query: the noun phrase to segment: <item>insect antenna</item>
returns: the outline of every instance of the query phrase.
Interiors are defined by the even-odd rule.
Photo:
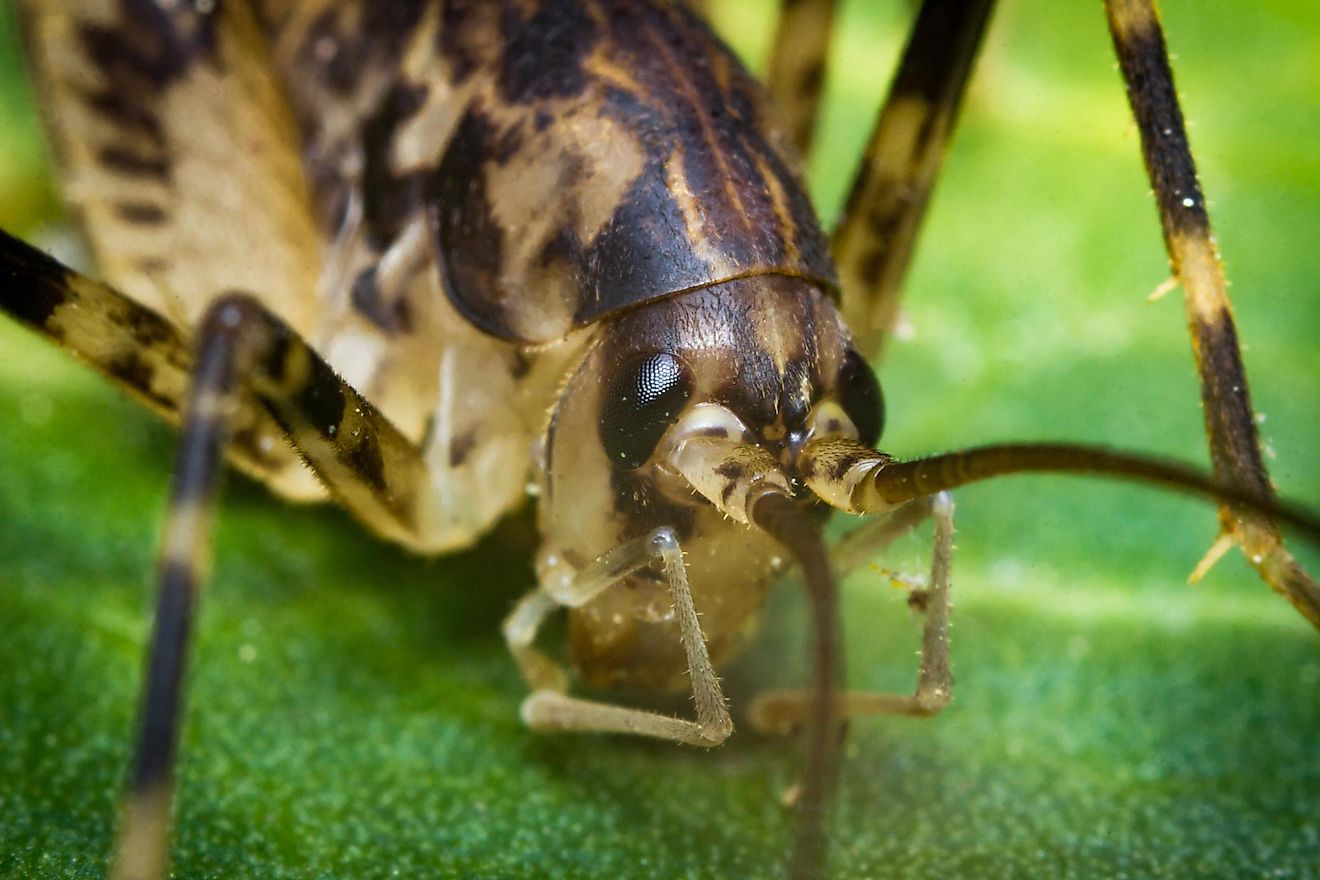
[[[982,446],[902,462],[850,439],[830,438],[809,443],[800,456],[800,470],[811,489],[834,506],[857,513],[881,512],[918,498],[1001,475],[1036,472],[1100,475],[1161,486],[1166,489],[1204,496],[1291,526],[1311,541],[1320,543],[1320,514],[1292,504],[1280,503],[1270,491],[1263,495],[1219,482],[1210,476],[1181,463],[1096,446],[1062,443],[1011,443]],[[1310,592],[1287,596],[1313,624],[1320,628],[1320,593]]]
[[[811,696],[804,742],[805,755],[802,793],[799,803],[799,825],[788,876],[796,880],[820,876],[825,855],[827,810],[837,775],[842,743],[835,697],[843,686],[841,632],[838,613],[836,580],[820,529],[786,493],[774,490],[761,493],[749,506],[750,519],[793,554],[803,573],[812,611],[812,660]]]

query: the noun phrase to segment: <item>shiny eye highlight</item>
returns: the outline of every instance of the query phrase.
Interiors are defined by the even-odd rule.
[[[610,381],[603,396],[599,424],[599,436],[612,465],[625,469],[639,468],[651,456],[664,433],[676,420],[693,393],[694,383],[691,368],[675,355],[663,352],[641,356],[625,364]]]
[[[838,376],[837,395],[840,404],[857,429],[859,441],[869,447],[874,447],[884,428],[885,414],[883,395],[873,370],[856,350],[850,349],[846,355]]]

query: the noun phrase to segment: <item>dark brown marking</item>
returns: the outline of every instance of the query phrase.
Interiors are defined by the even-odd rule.
[[[145,136],[152,146],[163,151],[167,144],[164,129],[154,111],[140,104],[133,103],[128,95],[110,90],[82,93],[81,97],[85,104],[101,117],[125,130]]]
[[[445,3],[442,8],[442,18],[437,41],[440,54],[450,61],[450,76],[455,87],[464,83],[481,67],[483,42],[480,35],[484,17],[499,14],[495,4],[480,4]]]
[[[379,287],[377,267],[371,266],[361,272],[351,287],[350,298],[354,308],[380,330],[392,335],[412,331],[412,315],[406,299],[401,297],[391,302],[386,299]]]
[[[134,268],[140,272],[147,275],[153,275],[162,273],[166,271],[170,268],[170,264],[168,260],[162,257],[143,257],[133,260]]]
[[[167,222],[168,216],[162,207],[147,202],[131,201],[129,202],[120,202],[114,206],[115,213],[122,219],[127,222],[140,225],[159,225]]]
[[[384,250],[398,235],[407,219],[416,209],[420,202],[422,181],[418,175],[396,176],[390,166],[391,147],[398,130],[424,105],[428,91],[427,86],[399,83],[388,92],[375,111],[363,123],[361,134],[364,166],[360,189],[369,240],[377,250]]]
[[[553,2],[542,4],[530,18],[524,20],[512,4],[505,6],[502,25],[506,44],[499,73],[499,85],[504,98],[511,103],[522,104],[559,97],[575,97],[585,92],[587,78],[582,64],[600,38],[598,27],[582,5],[574,3]]]
[[[500,131],[490,145],[488,159],[498,165],[505,165],[524,148],[525,142],[522,123],[519,122]],[[569,168],[568,177],[574,177],[575,168]]]
[[[162,92],[184,75],[192,64],[203,61],[219,69],[216,51],[216,15],[189,13],[190,4],[178,4],[177,12],[151,0],[118,0],[118,19],[123,28],[84,24],[80,32],[81,42],[88,57],[106,79],[109,92],[139,97],[144,89],[150,92]]]
[[[1222,309],[1210,320],[1197,320],[1193,327],[1196,346],[1204,362],[1201,372],[1205,378],[1202,390],[1203,406],[1210,436],[1221,440],[1211,445],[1215,473],[1232,476],[1233,482],[1256,497],[1272,499],[1276,496],[1261,461],[1256,423],[1249,415],[1253,412],[1233,318],[1227,309]]]
[[[481,165],[492,136],[489,123],[478,110],[466,115],[457,128],[438,170],[428,188],[428,200],[441,254],[440,266],[446,292],[459,311],[475,325],[497,335],[510,325],[504,309],[508,304],[498,293],[500,286],[497,282],[503,263],[503,230],[494,217],[486,190],[486,178]]]
[[[735,481],[743,477],[746,473],[747,467],[742,461],[732,460],[723,463],[716,468],[716,473],[730,481]]]
[[[510,370],[511,378],[520,379],[528,375],[534,365],[536,357],[535,352],[521,347],[512,348],[512,364]]]
[[[838,456],[833,459],[827,473],[831,481],[837,482],[841,480],[851,468],[863,461],[864,457],[859,454],[850,453]]]
[[[310,362],[310,373],[306,381],[294,396],[293,404],[300,416],[306,419],[314,429],[325,437],[334,438],[339,430],[344,414],[346,403],[340,380],[326,364],[317,357],[311,357]]]
[[[0,230],[0,308],[35,329],[49,332],[47,325],[54,312],[71,298],[68,292],[69,275],[60,264],[43,253]]]
[[[176,343],[179,337],[175,328],[166,320],[155,313],[144,309],[131,308],[114,317],[116,321],[128,330],[136,346],[141,349],[150,349],[164,343]]]
[[[1168,60],[1163,32],[1154,20],[1145,32],[1131,31],[1125,36],[1111,27],[1116,51],[1125,80],[1130,104],[1141,134],[1143,153],[1167,235],[1178,233],[1203,237],[1210,235],[1210,226]]]
[[[813,60],[801,73],[799,88],[804,94],[814,95],[819,93],[823,87],[826,70],[824,58]]]
[[[725,462],[715,469],[715,473],[725,479],[725,485],[719,494],[719,499],[727,505],[734,494],[734,489],[738,489],[738,483],[747,473],[747,466],[741,462]]]
[[[385,475],[384,463],[379,445],[374,433],[370,431],[364,431],[355,445],[347,449],[343,456],[344,461],[354,475],[378,495],[386,493],[388,488]]]
[[[165,157],[158,155],[147,155],[123,146],[112,145],[103,148],[98,152],[97,161],[109,170],[124,176],[147,178],[168,184],[171,179],[171,164]]]
[[[625,524],[624,530],[627,537],[640,536],[662,526],[672,527],[681,545],[693,537],[696,521],[696,507],[689,504],[681,504],[668,500],[653,484],[645,469],[638,471],[612,469],[611,482],[614,495],[614,509],[619,519]]]
[[[177,400],[158,394],[152,390],[152,379],[155,373],[155,368],[149,360],[138,353],[130,351],[113,357],[102,364],[102,369],[112,378],[122,383],[148,399],[157,407],[168,412],[174,411],[178,404]]]
[[[373,68],[372,61],[396,62],[405,44],[417,25],[428,4],[414,0],[371,0],[356,7],[361,12],[352,22],[345,13],[346,5],[333,5],[319,16],[308,29],[306,39],[299,48],[303,69],[319,72],[318,78],[339,96],[349,96],[358,88],[365,73]],[[322,54],[322,45],[333,46],[333,52]]]
[[[575,316],[575,324],[583,325],[636,301],[636,291],[669,292],[678,277],[695,278],[710,277],[710,264],[685,245],[687,240],[686,221],[659,170],[640,176],[625,195],[609,222],[583,255],[583,262],[594,271],[585,281],[581,305]]]
[[[479,433],[477,428],[473,427],[466,430],[452,438],[449,449],[448,459],[450,467],[457,468],[463,465],[476,447]]]
[[[181,702],[181,682],[188,639],[195,602],[195,586],[193,572],[186,561],[165,560],[160,573],[151,654],[147,669],[147,677],[132,786],[135,791],[142,792],[167,783],[172,773],[176,746],[175,728]]]

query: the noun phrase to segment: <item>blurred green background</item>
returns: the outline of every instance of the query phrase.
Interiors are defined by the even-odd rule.
[[[498,621],[531,580],[532,525],[519,516],[470,554],[419,561],[368,537],[338,510],[288,507],[245,479],[231,478],[218,524],[216,573],[204,606],[190,690],[176,845],[176,877],[778,877],[793,821],[779,801],[797,768],[794,745],[741,733],[712,754],[603,736],[535,737],[517,721],[523,688],[497,634]],[[854,723],[833,832],[835,877],[1316,877],[1320,868],[1320,638],[1234,555],[1193,588],[1184,579],[1215,534],[1210,506],[1131,487],[1026,477],[960,491],[952,707],[936,720],[872,719]],[[925,233],[906,299],[912,338],[893,345],[880,370],[890,404],[885,449],[902,456],[997,439],[1089,439],[1206,463],[1196,385],[1179,296],[1145,302],[1168,269],[1099,3],[1012,0],[999,11]],[[174,442],[170,432],[64,355],[9,323],[0,327],[0,877],[102,876],[148,622],[150,570]],[[1275,478],[1286,496],[1320,504],[1320,147],[1320,7],[1311,0],[1165,0],[1162,7],[1198,161],[1231,281],[1250,378]],[[811,174],[822,216],[833,218],[902,40],[907,2],[846,2],[823,137]],[[59,219],[9,17],[0,21],[0,227],[39,238]],[[850,684],[906,690],[915,676],[917,632],[900,592],[866,572],[845,586]],[[790,582],[778,592],[763,644],[728,673],[734,704],[799,674],[801,606]],[[719,26],[757,66],[770,36],[770,2],[717,3]],[[927,551],[915,537],[879,563],[892,570],[921,571]],[[1315,572],[1316,548],[1300,548]]]

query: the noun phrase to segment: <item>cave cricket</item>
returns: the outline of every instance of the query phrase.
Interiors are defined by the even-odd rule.
[[[1089,446],[1004,444],[901,463],[874,449],[884,426],[883,398],[865,355],[875,354],[897,315],[898,291],[993,2],[923,1],[840,222],[827,238],[811,209],[797,169],[811,142],[834,10],[829,0],[786,3],[768,75],[768,99],[692,9],[655,0],[545,0],[541,2],[23,2],[31,64],[70,206],[86,233],[102,282],[79,275],[7,235],[0,238],[0,308],[79,356],[183,431],[159,558],[157,602],[135,755],[113,871],[118,878],[163,878],[187,643],[207,562],[211,520],[224,459],[292,500],[335,499],[377,535],[427,555],[468,547],[536,486],[542,544],[535,561],[538,586],[512,609],[503,633],[530,690],[521,715],[535,731],[614,731],[714,747],[733,731],[716,667],[738,651],[785,558],[800,569],[810,600],[810,687],[764,693],[748,713],[757,729],[805,732],[799,830],[789,874],[816,877],[825,865],[827,814],[842,718],[876,713],[935,714],[951,697],[948,636],[953,487],[1022,471],[1073,471],[1142,480],[1219,499],[1222,536],[1207,558],[1239,544],[1265,580],[1320,626],[1320,590],[1282,546],[1276,520],[1317,534],[1316,522],[1277,504],[1260,453],[1229,302],[1178,107],[1157,16],[1150,0],[1110,0],[1105,4],[1177,280],[1185,291],[1215,475]],[[842,691],[835,579],[929,516],[936,520],[918,682],[912,695]],[[682,719],[607,701],[611,688],[691,692],[696,717]],[[566,608],[572,671],[535,645],[544,620]],[[831,551],[819,531],[830,508],[873,517]]]

